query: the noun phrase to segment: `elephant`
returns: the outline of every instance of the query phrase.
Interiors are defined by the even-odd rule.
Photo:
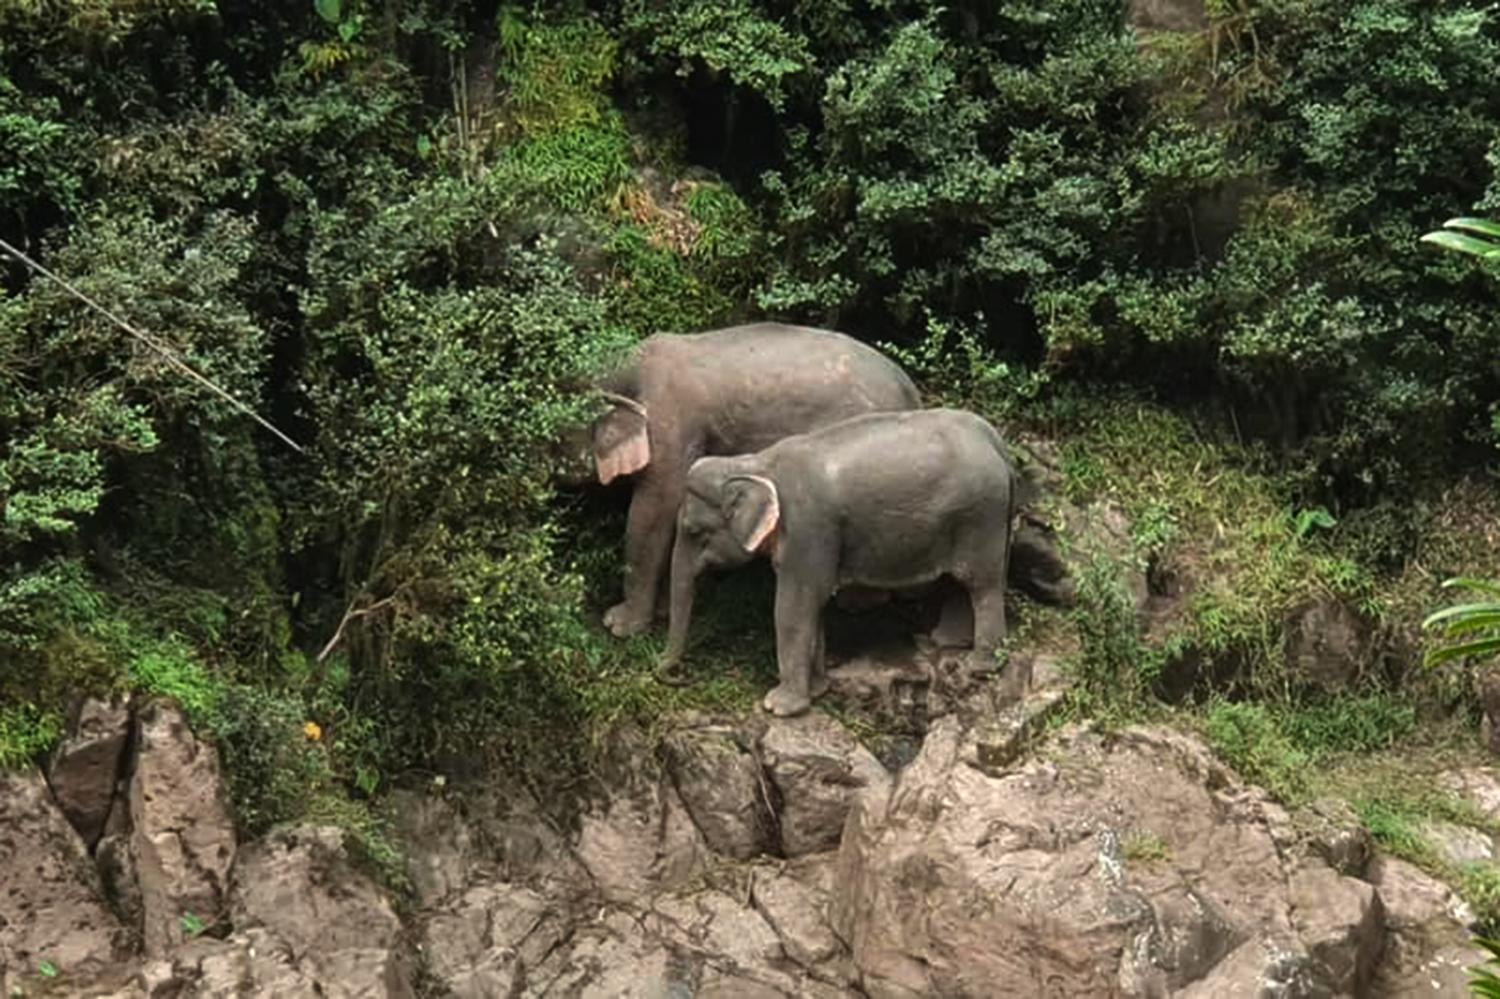
[[[775,620],[779,685],[765,696],[762,706],[775,716],[799,715],[828,687],[823,661],[823,609],[837,590],[851,586],[896,590],[922,585],[947,575],[968,591],[973,611],[972,670],[989,673],[1006,632],[1005,593],[1012,525],[1023,497],[1001,435],[985,419],[962,409],[929,409],[862,415],[780,441],[752,455],[700,457],[689,469],[672,556],[669,637],[659,676],[680,684],[697,576],[706,570],[734,567],[767,555],[776,571]],[[1013,668],[1005,670],[1000,696],[1013,700],[1024,694],[1028,678]]]
[[[631,476],[633,487],[626,528],[624,599],[605,612],[604,625],[617,637],[627,637],[645,630],[655,618],[688,467],[700,457],[754,452],[792,434],[808,431],[863,413],[915,409],[922,405],[917,388],[902,368],[879,351],[843,333],[773,322],[762,322],[691,334],[657,334],[642,340],[628,360],[596,386],[610,407],[590,427],[592,456],[600,484]]]

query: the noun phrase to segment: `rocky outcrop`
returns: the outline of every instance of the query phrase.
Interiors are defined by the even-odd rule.
[[[662,743],[672,785],[709,849],[723,856],[742,860],[776,850],[776,817],[769,784],[753,746],[735,726],[708,724],[672,731]]]
[[[180,710],[166,702],[151,702],[138,709],[135,728],[136,756],[129,797],[134,865],[138,879],[144,945],[148,956],[161,955],[186,939],[185,917],[211,927],[224,913],[236,845],[235,831],[225,799],[216,749],[194,735]]]
[[[1451,889],[1414,866],[1395,858],[1380,856],[1370,863],[1369,881],[1380,895],[1384,913],[1385,931],[1385,960],[1374,981],[1375,994],[1387,996],[1439,996],[1467,994],[1468,968],[1486,960],[1487,955],[1473,943],[1467,928],[1474,922],[1474,915]]]
[[[767,727],[759,742],[760,759],[779,806],[776,817],[781,856],[794,857],[837,849],[848,813],[857,801],[867,797],[879,802],[889,793],[891,778],[884,766],[841,725],[821,712],[814,712]]]
[[[1342,601],[1332,598],[1320,598],[1302,604],[1288,613],[1283,624],[1287,664],[1294,678],[1326,694],[1339,694],[1354,688],[1360,680],[1365,665],[1371,661],[1374,630],[1369,621]]]
[[[940,994],[1069,995],[1255,994],[1256,981],[1285,981],[1290,995],[1304,984],[1331,990],[1369,978],[1379,956],[1379,912],[1369,888],[1310,858],[1297,873],[1331,890],[1295,893],[1275,834],[1285,820],[1259,793],[1239,786],[1200,744],[1168,730],[1137,728],[1110,739],[1078,729],[1049,746],[1048,760],[1031,760],[995,777],[963,762],[974,755],[957,720],[944,720],[930,733],[918,759],[902,774],[886,805],[862,804],[853,811],[842,845],[833,925],[849,944],[864,990],[874,997]]]
[[[70,722],[67,735],[49,756],[47,778],[54,797],[88,849],[92,850],[104,834],[106,824],[117,797],[117,788],[123,774],[131,725],[130,707],[125,697],[110,699],[87,698],[78,705]]]
[[[127,955],[128,933],[104,902],[100,884],[83,843],[61,811],[39,772],[9,773],[0,771],[0,983],[6,995],[13,995],[23,980],[45,965],[70,981],[86,980]]]
[[[309,826],[275,831],[244,850],[235,868],[230,913],[237,937],[259,945],[251,949],[282,954],[301,975],[320,986],[325,996],[332,987],[351,995],[410,996],[410,970],[403,947],[401,924],[385,895],[371,879],[353,867],[345,851],[341,829]]]

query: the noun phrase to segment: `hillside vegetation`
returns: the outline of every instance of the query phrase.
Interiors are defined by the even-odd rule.
[[[1416,627],[1450,574],[1493,572],[1500,549],[1491,483],[1500,343],[1490,274],[1417,238],[1449,216],[1500,209],[1500,22],[1479,0],[1232,0],[1148,5],[1078,1],[612,0],[524,5],[434,0],[62,0],[0,0],[0,235],[175,351],[298,443],[291,448],[59,287],[9,260],[0,274],[0,764],[20,765],[51,747],[73,695],[129,689],[173,695],[223,749],[243,835],[307,814],[345,822],[379,858],[383,841],[370,802],[397,782],[500,764],[565,790],[612,721],[650,721],[675,708],[747,706],[774,668],[765,578],[746,573],[707,596],[698,685],[667,689],[650,679],[660,634],[617,643],[596,622],[617,595],[623,518],[619,495],[555,487],[553,440],[588,410],[580,386],[638,338],[766,316],[828,326],[889,347],[936,400],[975,407],[1007,431],[1053,442],[1071,500],[1115,503],[1132,522],[1132,551],[1085,574],[1073,613],[1024,608],[1025,627],[1077,627],[1075,712],[1106,718],[1172,710],[1201,725],[1230,760],[1286,798],[1305,797],[1308,762],[1472,740],[1477,710],[1461,663],[1422,673]],[[1283,654],[1286,613],[1328,597],[1373,621],[1381,650],[1351,689],[1329,695],[1300,682]],[[1119,577],[1131,567],[1200,580],[1189,601],[1143,632],[1122,601]],[[1168,30],[1142,11],[1180,14]]]

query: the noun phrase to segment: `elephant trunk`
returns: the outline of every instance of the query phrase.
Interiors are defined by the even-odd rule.
[[[693,548],[680,532],[674,544],[670,573],[670,594],[668,639],[661,670],[664,679],[680,681],[681,661],[685,652],[696,587],[696,568]]]

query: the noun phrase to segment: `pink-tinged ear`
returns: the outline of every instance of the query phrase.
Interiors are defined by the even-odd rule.
[[[651,464],[651,453],[648,425],[644,409],[634,410],[620,407],[603,417],[595,432],[595,457],[599,481],[607,485],[616,478],[636,473]]]
[[[753,484],[752,496],[746,497],[749,516],[746,522],[748,529],[740,539],[743,549],[748,552],[757,552],[775,532],[780,520],[779,495],[775,485],[770,479],[754,475],[733,476],[730,481],[740,480]]]

